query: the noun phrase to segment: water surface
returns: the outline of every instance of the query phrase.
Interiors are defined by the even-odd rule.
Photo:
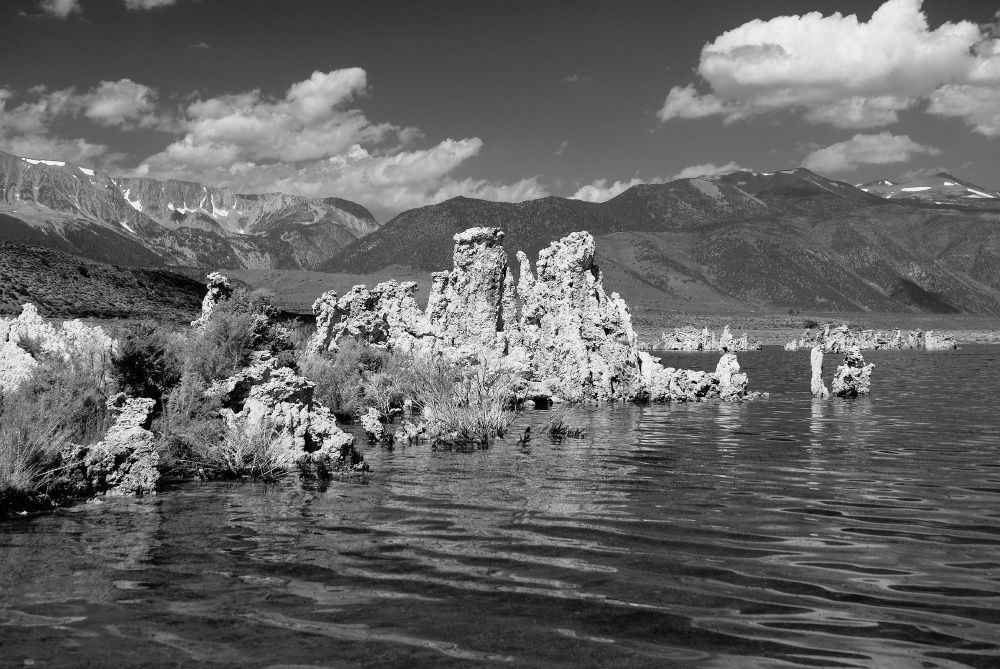
[[[515,445],[514,438],[477,453],[434,452],[426,445],[367,450],[374,473],[366,484],[335,482],[323,487],[290,481],[277,485],[185,482],[144,499],[112,499],[0,524],[0,666],[76,666],[405,667],[423,666],[634,667],[1000,667],[1000,413],[1000,348],[982,346],[951,352],[870,352],[865,359],[876,363],[872,398],[815,402],[809,395],[809,353],[769,350],[739,354],[754,389],[772,391],[768,400],[736,405],[612,406],[575,410],[573,421],[588,427],[587,439]],[[712,369],[718,354],[660,354],[667,365]],[[528,412],[515,427],[544,421],[546,412]],[[827,355],[827,384],[837,357]]]

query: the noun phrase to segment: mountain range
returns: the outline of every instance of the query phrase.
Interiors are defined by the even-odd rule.
[[[635,304],[692,310],[706,306],[772,309],[796,308],[823,311],[908,311],[1000,313],[1000,209],[930,205],[920,199],[887,197],[800,168],[775,172],[732,171],[711,176],[635,186],[605,203],[589,203],[554,197],[512,204],[459,198],[402,213],[371,234],[357,240],[320,267],[326,271],[364,273],[401,265],[431,271],[449,267],[452,234],[472,225],[498,226],[505,230],[507,249],[524,249],[531,258],[551,240],[574,230],[586,229],[596,236],[599,260],[610,287]]]
[[[0,240],[51,248],[99,261],[143,267],[188,266],[217,269],[269,270],[298,269],[357,275],[436,271],[450,268],[454,233],[475,226],[501,227],[509,253],[523,249],[532,260],[549,242],[575,230],[588,230],[597,238],[598,260],[608,284],[637,309],[804,309],[816,311],[906,311],[1000,313],[1000,193],[942,174],[901,185],[883,181],[856,185],[829,179],[802,168],[771,172],[733,171],[663,183],[638,185],[603,203],[593,203],[553,196],[517,203],[494,202],[462,197],[403,212],[381,226],[363,206],[338,198],[311,199],[278,193],[247,195],[190,182],[115,177],[64,162],[24,158],[0,153]]]
[[[47,247],[101,261],[134,266],[182,265],[227,268],[312,268],[327,260],[350,242],[379,228],[372,214],[361,205],[337,198],[310,199],[278,193],[240,195],[227,188],[214,188],[191,182],[154,180],[146,178],[113,178],[103,173],[61,161],[24,158],[0,152],[0,240]]]

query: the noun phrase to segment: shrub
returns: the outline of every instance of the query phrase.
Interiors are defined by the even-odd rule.
[[[228,429],[222,439],[206,448],[198,449],[194,454],[194,461],[201,475],[207,478],[252,478],[266,480],[275,480],[283,476],[294,463],[292,452],[281,445],[278,436],[278,430],[267,421],[254,425],[239,424]]]
[[[166,392],[180,381],[183,363],[180,351],[167,334],[163,333],[162,326],[149,319],[130,323],[118,335],[118,348],[111,361],[112,370],[120,390],[132,396],[147,397],[160,400]]]
[[[77,371],[57,361],[44,359],[34,373],[15,390],[6,394],[0,403],[0,495],[37,492],[49,487],[58,474],[53,468],[63,447],[71,443],[86,445],[102,440],[113,420],[106,404],[107,397],[92,376]]]
[[[428,432],[434,445],[462,450],[488,447],[494,438],[503,436],[517,414],[512,408],[516,397],[517,377],[500,367],[496,367],[483,360],[471,367],[440,360],[414,360],[414,370],[421,381],[411,389],[413,402],[422,408],[428,421]]]
[[[566,420],[569,410],[569,405],[564,405],[554,411],[546,424],[541,428],[540,433],[547,436],[553,441],[561,441],[566,438],[582,438],[586,437],[586,430],[582,427],[570,425]]]
[[[189,370],[182,375],[180,381],[164,398],[162,413],[153,425],[153,430],[158,436],[158,449],[161,462],[165,467],[183,473],[192,473],[195,469],[195,453],[204,452],[223,438],[224,426],[220,415],[218,402],[205,397],[207,384],[199,374]]]
[[[819,327],[819,322],[813,319],[805,319],[803,322],[803,327],[806,329],[811,329]]]
[[[293,347],[290,332],[285,328],[270,321],[278,313],[269,295],[260,291],[250,291],[240,288],[235,291],[230,298],[217,304],[204,328],[191,342],[187,357],[192,368],[209,382],[230,376],[248,364],[254,351],[267,350],[277,357],[280,363],[294,363]]]

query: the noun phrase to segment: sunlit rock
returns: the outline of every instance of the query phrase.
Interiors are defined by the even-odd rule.
[[[367,471],[367,466],[354,447],[354,437],[343,432],[337,425],[331,412],[314,401],[315,384],[285,367],[281,367],[268,354],[260,353],[252,364],[231,377],[216,383],[206,391],[206,396],[217,398],[222,404],[221,413],[229,429],[258,430],[272,428],[276,431],[276,447],[286,452],[288,460],[306,471],[332,472],[337,471]]]
[[[385,428],[381,421],[380,413],[375,408],[370,408],[360,416],[362,427],[365,432],[369,442],[374,443],[382,441],[385,436]]]
[[[153,433],[149,430],[150,416],[156,401],[145,398],[129,398],[121,393],[107,401],[109,408],[118,414],[115,422],[101,442],[89,446],[71,445],[63,449],[56,483],[64,494],[71,496],[89,496],[100,494],[129,496],[155,493],[160,477],[158,469],[159,457]]]
[[[456,347],[477,346],[502,349],[506,343],[506,335],[517,324],[513,277],[509,268],[507,255],[502,246],[504,234],[500,228],[471,228],[454,236],[453,268],[449,273],[435,273],[428,302],[427,319],[436,336],[447,345]]]
[[[942,336],[935,335],[933,331],[926,331],[924,338],[924,346],[926,350],[950,350],[957,349],[958,345],[954,337],[946,335]]]
[[[919,330],[904,332],[897,328],[890,332],[871,330],[852,331],[846,324],[833,328],[829,324],[825,324],[822,330],[818,330],[814,333],[804,332],[801,338],[793,340],[785,344],[785,350],[791,351],[819,346],[823,353],[844,353],[855,347],[861,350],[893,350],[920,349],[935,350],[957,348],[957,344],[953,337],[934,337],[932,330],[925,333]]]
[[[746,333],[739,338],[734,338],[731,333],[729,325],[725,325],[718,339],[714,332],[709,331],[707,327],[700,331],[692,327],[675,328],[672,333],[663,332],[659,345],[660,350],[693,351],[740,351],[759,350],[763,347],[761,342],[750,342]]]
[[[204,327],[208,322],[215,307],[219,302],[227,300],[232,295],[233,289],[229,279],[223,275],[217,272],[212,272],[206,276],[208,290],[203,299],[202,306],[202,313],[199,318],[191,322],[191,326],[196,327]]]
[[[844,365],[837,368],[832,385],[832,393],[839,397],[853,397],[870,394],[870,378],[871,372],[874,368],[874,364],[865,364],[860,351],[857,347],[852,347],[845,354]]]
[[[811,381],[811,393],[813,397],[822,399],[829,397],[829,392],[825,385],[822,377],[823,373],[823,352],[820,346],[815,346],[811,351],[811,370],[812,374]]]
[[[374,346],[399,350],[411,350],[424,340],[432,338],[432,331],[427,319],[418,307],[415,298],[417,283],[389,281],[378,284],[370,290],[364,285],[355,286],[338,300],[336,291],[329,291],[316,300],[313,306],[317,330],[310,343],[310,349],[316,352],[338,350],[337,342],[346,337]]]

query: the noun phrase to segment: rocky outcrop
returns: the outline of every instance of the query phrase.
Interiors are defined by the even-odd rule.
[[[380,347],[392,347],[397,350],[409,350],[432,338],[433,334],[427,319],[420,310],[415,299],[417,283],[389,281],[378,284],[371,291],[364,285],[355,286],[338,300],[336,291],[328,291],[314,302],[312,309],[316,317],[317,331],[308,345],[313,352],[337,350],[337,341],[346,337]]]
[[[208,290],[202,301],[202,312],[200,317],[191,323],[191,327],[204,327],[209,321],[212,313],[218,303],[228,299],[232,295],[233,289],[229,279],[223,275],[217,272],[212,272],[206,276],[207,282]]]
[[[741,338],[733,338],[729,326],[725,325],[720,336],[716,338],[715,332],[710,332],[707,327],[699,332],[694,327],[675,328],[672,333],[663,332],[658,346],[659,350],[680,351],[740,351],[759,350],[763,347],[760,341],[750,342],[745,332]]]
[[[924,336],[924,348],[929,351],[932,350],[953,350],[959,347],[954,337],[947,335],[940,336],[935,335],[933,331],[927,331]]]
[[[128,398],[122,393],[108,401],[109,408],[118,413],[116,421],[101,442],[89,446],[71,445],[64,448],[60,456],[61,464],[56,482],[60,493],[69,496],[80,497],[101,494],[129,496],[155,493],[160,477],[158,469],[159,461],[154,435],[148,428],[155,400],[143,398]]]
[[[851,347],[845,354],[844,365],[837,368],[832,385],[832,391],[835,396],[842,397],[853,397],[870,394],[870,378],[871,372],[874,368],[874,364],[866,365],[858,347]]]
[[[938,350],[959,348],[953,337],[936,337],[931,330],[926,333],[919,330],[904,332],[897,328],[891,332],[871,330],[852,332],[846,324],[833,328],[827,324],[822,329],[815,332],[804,331],[801,338],[786,343],[784,347],[786,351],[792,351],[819,346],[824,353],[844,353],[855,347],[861,350],[892,350],[915,349]]]
[[[521,265],[521,278],[516,289],[523,309],[517,342],[530,355],[532,378],[553,389],[559,397],[569,400],[595,399],[600,400],[632,399],[644,395],[637,342],[627,305],[615,292],[610,297],[604,292],[602,274],[594,263],[595,243],[590,233],[578,232],[564,237],[540,252],[537,267],[537,276],[532,276],[526,256],[522,253],[517,256]]]
[[[221,413],[229,429],[251,431],[271,428],[275,430],[275,447],[285,452],[284,460],[309,473],[358,472],[367,470],[367,466],[354,447],[354,437],[343,432],[337,425],[331,412],[314,401],[315,384],[296,374],[289,368],[280,366],[268,353],[259,353],[251,365],[231,377],[216,383],[206,391],[206,396],[218,400],[222,406]]]
[[[471,228],[454,236],[453,269],[449,272],[435,272],[428,302],[427,319],[436,336],[447,346],[462,347],[485,347],[493,349],[505,349],[507,336],[517,323],[514,282],[503,246],[504,232],[499,228]]]
[[[102,374],[116,348],[116,342],[99,326],[89,327],[78,320],[66,321],[57,327],[42,318],[33,304],[25,303],[21,313],[16,319],[0,319],[0,392],[10,392],[30,375],[38,363],[37,359],[43,356],[58,360],[75,371],[88,374]]]
[[[812,373],[811,382],[811,395],[815,398],[825,399],[829,396],[829,392],[824,383],[823,378],[823,353],[821,347],[817,346],[811,350],[811,369]]]
[[[385,427],[382,423],[380,414],[375,408],[369,408],[366,413],[360,415],[362,427],[366,434],[368,441],[372,443],[377,443],[383,440],[385,436]]]
[[[520,271],[516,285],[502,245],[504,234],[499,228],[474,228],[455,235],[454,270],[435,273],[426,311],[421,314],[413,298],[414,284],[381,283],[373,291],[358,285],[340,300],[330,291],[314,303],[318,329],[310,345],[314,351],[335,351],[337,339],[348,337],[394,350],[440,355],[453,360],[488,366],[502,364],[505,372],[524,380],[516,392],[520,399],[546,403],[561,400],[630,400],[681,401],[713,398],[731,400],[754,397],[746,391],[746,380],[733,356],[724,356],[716,373],[663,369],[653,357],[641,352],[626,303],[615,293],[605,293],[602,274],[595,262],[595,241],[588,232],[576,232],[554,242],[540,252],[535,273],[525,253],[518,252]],[[732,338],[727,329],[715,344],[728,351],[746,343]]]

